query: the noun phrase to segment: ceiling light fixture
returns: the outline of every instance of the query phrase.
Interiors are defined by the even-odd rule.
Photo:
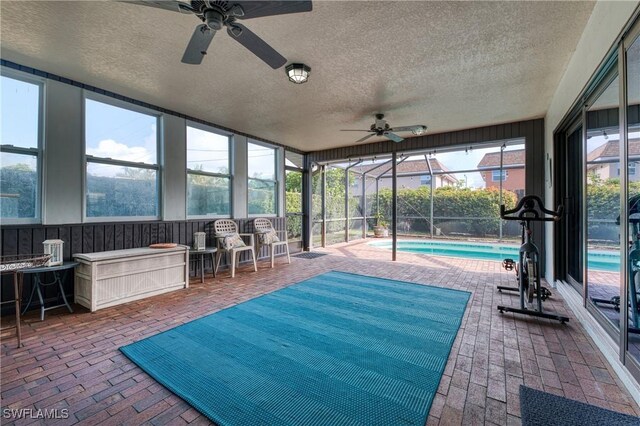
[[[414,135],[419,136],[424,134],[425,132],[426,134],[427,126],[421,125],[412,129],[411,131]]]
[[[288,77],[290,81],[296,84],[300,84],[305,83],[308,79],[311,69],[310,67],[304,64],[298,63],[292,63],[286,67],[286,72]]]

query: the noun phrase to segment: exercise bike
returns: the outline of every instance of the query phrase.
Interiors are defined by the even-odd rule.
[[[628,333],[640,334],[640,293],[638,289],[640,282],[640,195],[634,195],[629,200],[629,217],[628,217],[631,239],[628,257],[628,262],[629,296],[628,303],[630,316],[629,317],[630,324],[628,328]],[[620,296],[615,296],[610,299],[590,298],[594,304],[603,304],[612,305],[616,311],[620,312]],[[616,224],[620,226],[620,216],[616,220]]]
[[[546,209],[541,199],[536,196],[524,196],[514,209],[506,210],[504,205],[500,205],[500,215],[503,220],[519,221],[521,226],[521,245],[519,251],[519,261],[515,268],[519,287],[510,287],[498,286],[498,291],[518,291],[520,296],[520,308],[507,307],[499,305],[498,309],[501,313],[510,312],[556,320],[562,323],[568,322],[569,318],[555,313],[543,311],[542,302],[552,295],[548,289],[541,286],[540,277],[540,268],[539,251],[533,240],[532,222],[547,222],[561,220],[563,208],[561,204],[556,211]],[[515,262],[511,259],[505,259],[503,266],[508,270],[513,270]]]

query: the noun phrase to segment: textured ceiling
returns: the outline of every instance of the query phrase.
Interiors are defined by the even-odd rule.
[[[1,58],[34,67],[253,135],[307,151],[349,145],[366,133],[342,132],[338,129],[367,129],[373,121],[373,113],[384,112],[391,126],[426,124],[433,133],[544,116],[555,89],[593,8],[593,2],[543,2],[313,1],[313,12],[247,20],[242,22],[292,62],[303,62],[313,68],[309,82],[300,86],[288,82],[283,69],[273,70],[223,32],[217,34],[202,65],[187,65],[179,62],[198,19],[194,16],[126,3],[95,1],[4,1],[0,1]]]

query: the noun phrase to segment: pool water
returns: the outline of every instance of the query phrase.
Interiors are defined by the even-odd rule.
[[[409,252],[413,253],[487,260],[501,261],[506,258],[518,259],[519,251],[519,246],[511,244],[497,244],[468,242],[424,241],[417,241],[408,240],[396,242],[399,251]],[[619,254],[614,252],[600,251],[589,251],[588,265],[589,269],[608,271],[618,271],[620,267],[620,263]],[[390,240],[371,242],[371,246],[387,249],[391,249],[392,245]]]

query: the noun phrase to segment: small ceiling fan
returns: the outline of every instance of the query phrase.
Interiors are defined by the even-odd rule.
[[[354,142],[356,143],[360,143],[374,136],[383,136],[395,142],[402,142],[404,139],[396,134],[396,132],[401,132],[410,131],[415,135],[421,135],[425,133],[427,129],[427,125],[416,125],[397,127],[392,128],[384,118],[384,114],[378,112],[375,116],[376,120],[371,126],[369,130],[340,130],[343,131],[363,131],[372,133]]]
[[[230,36],[274,69],[281,67],[286,63],[286,59],[262,39],[243,25],[235,21],[261,17],[312,11],[312,0],[258,1],[233,0],[229,1],[213,0],[192,0],[188,2],[173,0],[123,0],[123,2],[154,7],[176,12],[195,15],[204,23],[197,26],[188,44],[182,59],[183,64],[200,64],[207,53],[208,48],[216,32],[225,26]]]

